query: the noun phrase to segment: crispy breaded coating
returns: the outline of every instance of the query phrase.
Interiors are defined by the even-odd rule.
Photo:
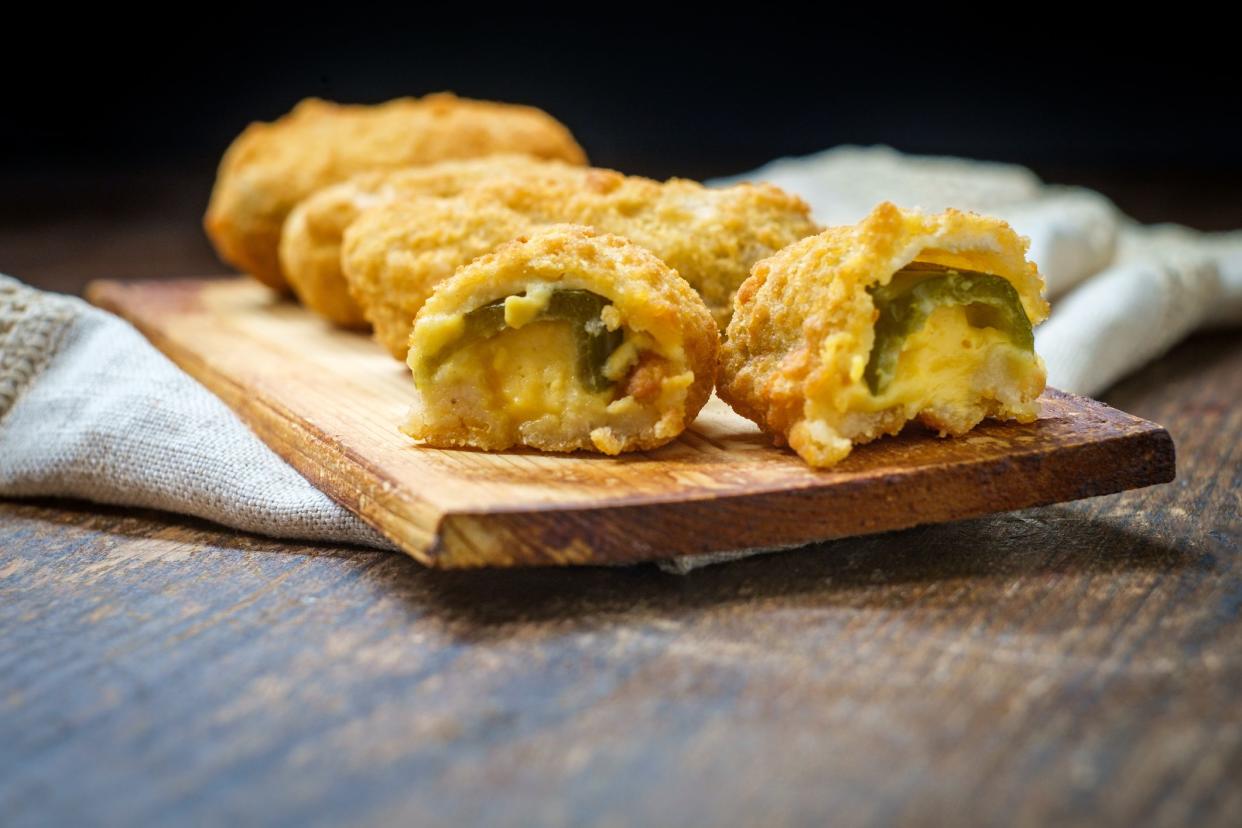
[[[502,450],[518,444],[548,451],[590,450],[610,454],[655,448],[674,439],[693,420],[713,390],[719,340],[717,326],[702,299],[679,275],[647,250],[623,238],[581,226],[555,225],[540,227],[467,264],[439,284],[421,308],[411,334],[408,359],[418,396],[404,431],[427,445]]]
[[[481,183],[513,176],[536,175],[547,177],[584,175],[586,168],[559,161],[539,159],[523,155],[494,155],[474,159],[445,161],[423,166],[364,173],[317,191],[298,203],[285,220],[279,246],[280,267],[293,292],[307,308],[339,326],[361,328],[368,325],[362,310],[349,294],[348,285],[341,270],[341,245],[344,231],[365,210],[381,204],[423,196],[449,197]]]
[[[461,266],[536,226],[527,216],[492,201],[466,201],[462,198],[419,197],[393,203],[381,209],[366,211],[347,229],[343,239],[342,258],[348,272],[352,296],[364,308],[378,340],[398,359],[405,360],[413,318],[438,283],[449,277]],[[407,273],[419,274],[417,279],[394,276]]]
[[[814,466],[829,467],[848,455],[853,445],[896,432],[915,418],[944,435],[962,435],[986,417],[1033,422],[1046,379],[1042,363],[1031,347],[1030,328],[1048,316],[1037,267],[1026,259],[1026,241],[1001,220],[950,210],[931,216],[883,203],[857,225],[831,228],[788,247],[758,263],[738,292],[722,355],[718,395]]]
[[[221,258],[276,289],[286,288],[277,253],[282,224],[295,204],[313,192],[364,171],[390,169],[502,153],[515,153],[582,164],[586,156],[565,127],[544,112],[530,107],[463,99],[444,93],[420,98],[402,98],[374,106],[342,105],[316,99],[303,100],[288,114],[272,123],[252,123],[230,146],[222,159],[203,226]]]
[[[557,202],[518,207],[536,213],[542,206],[548,219],[571,221],[623,236],[648,249],[681,274],[699,292],[722,328],[728,323],[734,294],[756,261],[820,229],[811,219],[809,207],[799,198],[769,184],[741,184],[713,189],[691,180],[674,178],[662,183],[643,178],[601,173],[586,180],[589,185],[571,194],[566,206],[569,215],[561,219]]]
[[[648,249],[676,271],[700,293],[720,325],[728,320],[732,296],[756,261],[797,240],[817,231],[805,202],[770,185],[743,184],[717,189],[679,178],[662,183],[605,170],[593,170],[580,177],[523,177],[486,182],[465,192],[437,213],[437,220],[449,222],[441,255],[430,268],[424,255],[407,256],[401,246],[403,225],[431,223],[408,204],[394,203],[369,209],[347,232],[341,260],[352,293],[375,328],[375,337],[397,357],[404,358],[409,323],[449,262],[467,263],[487,241],[485,225],[470,236],[471,244],[454,251],[451,246],[461,224],[476,224],[469,214],[502,206],[536,224],[568,222],[623,236]],[[493,247],[507,240],[506,227],[500,225],[490,231]],[[432,230],[413,231],[422,242]],[[367,235],[381,236],[383,241],[367,240]]]

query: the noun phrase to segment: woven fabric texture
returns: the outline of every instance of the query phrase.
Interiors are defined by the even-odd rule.
[[[316,489],[258,439],[223,403],[160,354],[126,322],[73,298],[36,291],[0,275],[0,497],[60,496],[189,514],[243,530],[280,537],[390,548],[390,544],[349,512]]]

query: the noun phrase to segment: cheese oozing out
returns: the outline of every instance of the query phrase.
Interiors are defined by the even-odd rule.
[[[1044,386],[1044,367],[1031,346],[1030,325],[1014,287],[999,277],[919,263],[895,275],[888,298],[907,303],[894,310],[877,301],[877,318],[868,343],[845,331],[831,335],[822,343],[822,359],[833,360],[843,351],[848,354],[849,375],[808,400],[809,435],[830,446],[834,455],[848,450],[842,440],[867,440],[881,433],[895,433],[907,421],[918,418],[945,434],[964,434],[984,417],[1001,414],[1026,422],[1038,415],[1035,401]],[[910,291],[922,282],[922,289],[911,299]],[[946,285],[945,278],[961,280]]]
[[[518,444],[559,450],[575,442],[587,442],[603,452],[618,444],[612,430],[649,428],[661,418],[652,408],[681,399],[694,374],[678,375],[656,341],[647,334],[629,329],[617,307],[596,294],[537,283],[518,293],[480,306],[472,311],[443,319],[421,320],[412,339],[411,363],[422,399],[405,430],[414,437],[434,439],[444,429],[464,431],[472,437],[457,441],[490,449]],[[640,375],[655,370],[646,383],[635,382]]]
[[[1040,371],[1033,352],[1014,345],[1007,335],[993,327],[977,327],[969,322],[967,307],[947,306],[935,309],[920,329],[904,340],[892,381],[877,395],[864,384],[857,398],[857,410],[872,411],[901,408],[909,419],[925,408],[970,408],[982,397],[1000,398],[1011,384],[1021,385],[1025,377]]]

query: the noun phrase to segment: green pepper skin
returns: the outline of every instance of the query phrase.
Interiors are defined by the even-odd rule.
[[[609,331],[599,317],[603,308],[611,304],[608,299],[589,291],[578,289],[565,289],[552,292],[547,304],[533,321],[566,321],[572,325],[577,347],[577,375],[580,383],[591,392],[607,391],[615,383],[604,375],[604,367],[609,357],[624,341],[624,333],[621,329]],[[505,299],[499,299],[463,314],[464,328],[461,336],[434,356],[435,365],[441,363],[459,349],[472,342],[490,338],[505,330]]]
[[[863,375],[873,396],[879,396],[892,383],[905,340],[924,326],[931,313],[941,307],[964,306],[968,323],[975,327],[991,327],[1003,332],[1014,346],[1030,352],[1034,347],[1032,327],[1016,289],[1008,280],[994,275],[918,262],[914,262],[895,274],[888,284],[868,289],[879,315],[874,327],[874,343]]]

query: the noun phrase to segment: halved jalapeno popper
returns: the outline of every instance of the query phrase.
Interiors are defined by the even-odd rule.
[[[756,261],[818,230],[804,201],[770,185],[741,184],[717,189],[679,178],[663,182],[597,169],[578,175],[506,177],[470,188],[438,207],[425,200],[399,200],[367,210],[347,229],[342,250],[342,266],[352,294],[375,329],[375,338],[398,358],[405,359],[409,327],[422,302],[437,282],[478,254],[513,238],[507,222],[490,226],[477,220],[474,214],[501,209],[533,226],[570,222],[623,236],[648,250],[680,274],[700,294],[720,325],[727,323],[733,295]],[[431,227],[436,221],[449,228],[442,232]],[[431,245],[438,234],[444,238],[433,250]]]
[[[368,324],[361,308],[349,294],[348,285],[341,268],[341,248],[344,231],[366,210],[382,204],[422,197],[451,197],[482,183],[513,177],[582,177],[590,170],[562,161],[510,154],[441,162],[423,166],[364,173],[317,191],[297,204],[284,221],[279,248],[279,265],[292,290],[305,307],[338,326],[362,328]]]
[[[531,231],[462,267],[440,284],[421,308],[409,337],[408,360],[418,397],[403,431],[427,445],[501,450],[519,445],[550,451],[592,450],[611,455],[661,446],[680,434],[706,402],[713,388],[719,333],[707,306],[683,278],[648,251],[620,237],[579,226],[555,225]]]
[[[738,292],[722,355],[719,395],[736,410],[791,447],[811,466],[829,467],[849,455],[853,445],[898,432],[914,419],[944,435],[963,435],[986,417],[1031,422],[1038,417],[1038,398],[1046,385],[1043,363],[1033,350],[1032,326],[1048,316],[1037,267],[1026,259],[1026,243],[1004,221],[952,210],[929,216],[884,202],[856,226],[835,227],[801,241],[758,263]]]

